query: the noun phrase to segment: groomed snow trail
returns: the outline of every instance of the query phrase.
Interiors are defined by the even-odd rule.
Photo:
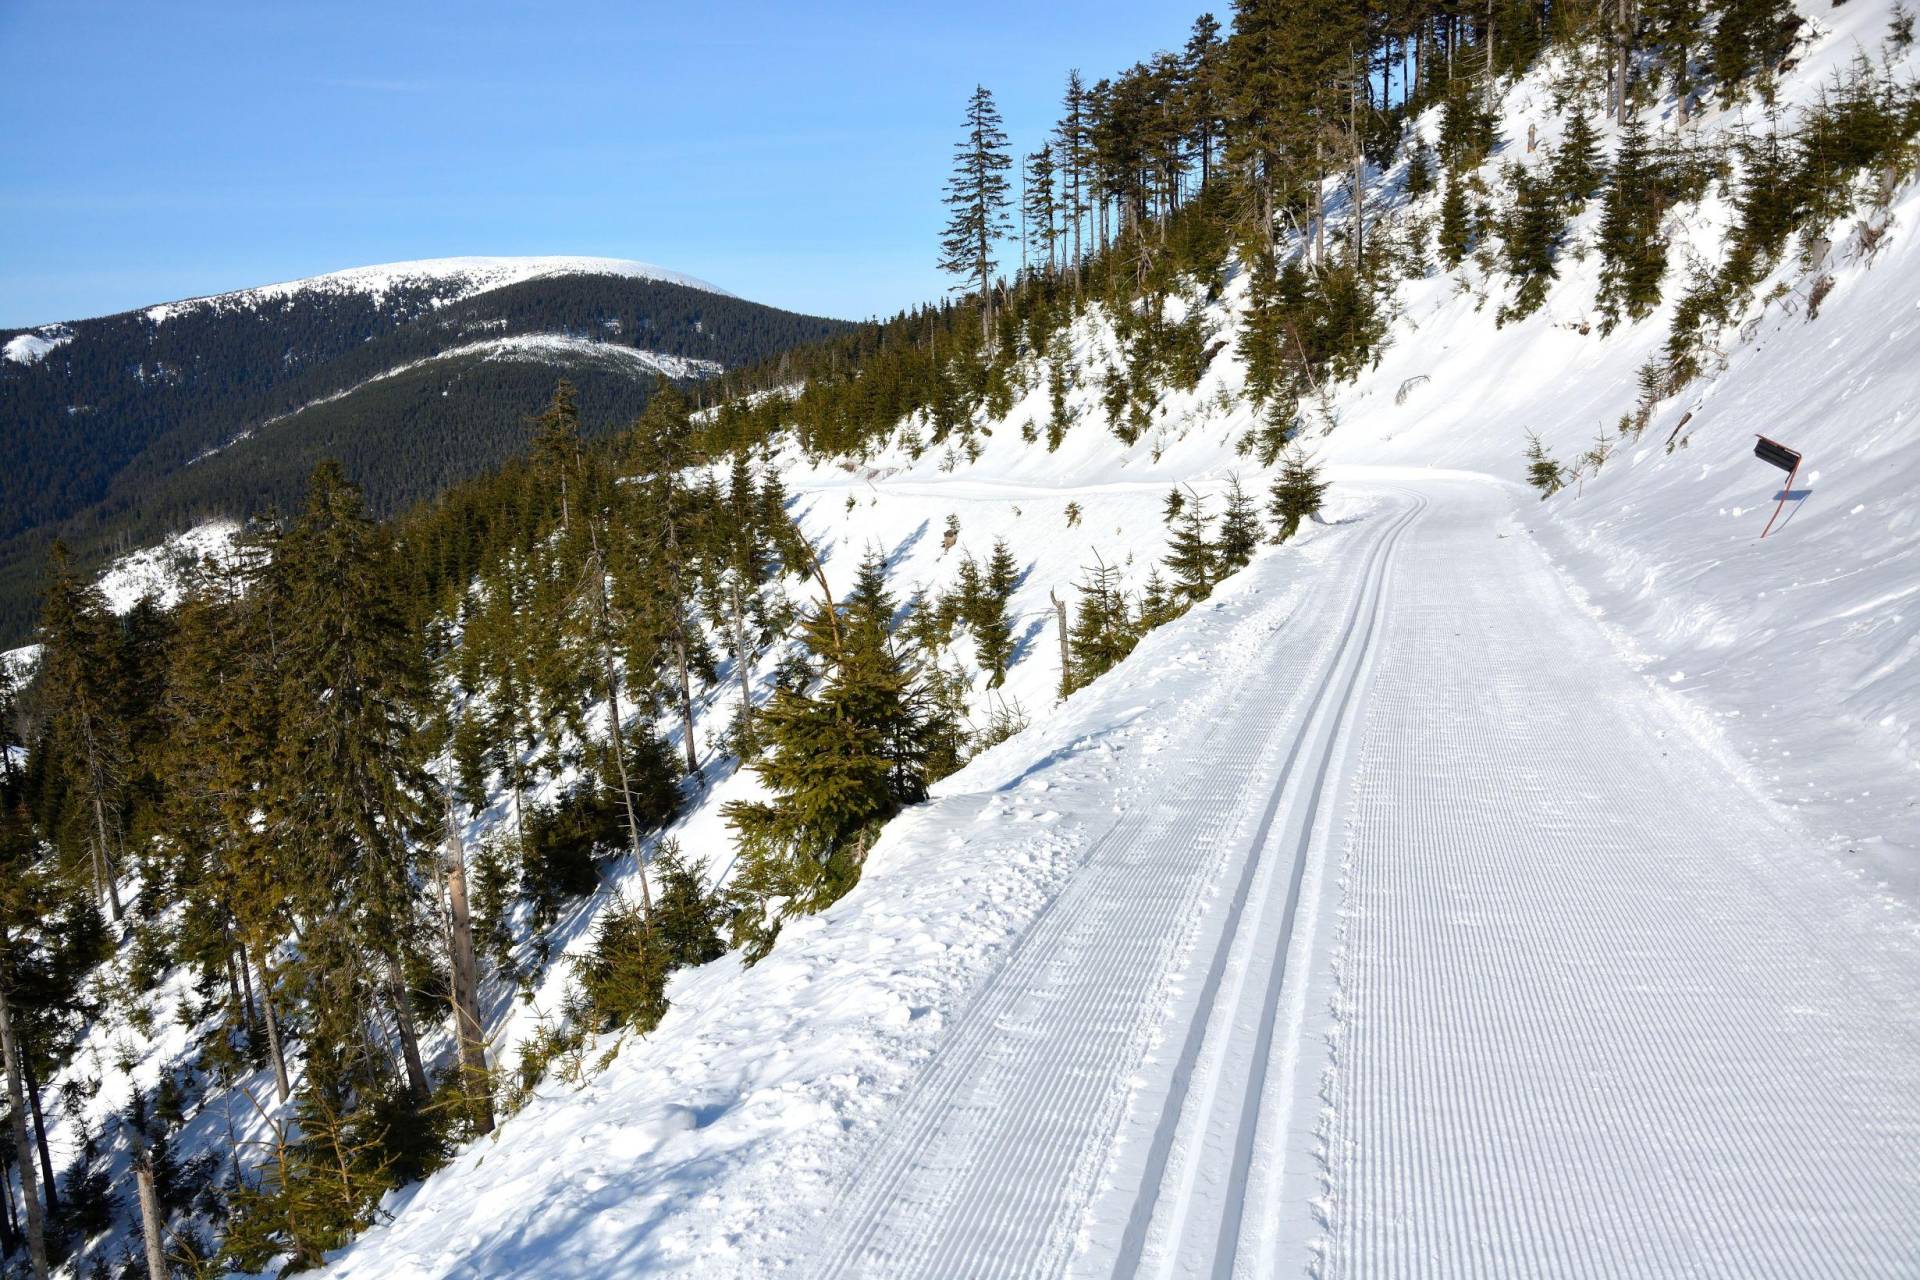
[[[1837,871],[1818,848],[1683,734],[1548,571],[1539,549],[1512,524],[1495,532],[1509,500],[1491,486],[1453,486],[1410,548],[1378,645],[1350,795],[1337,1064],[1330,1076],[1330,1275],[1905,1276],[1920,1274],[1920,974],[1910,922]]]
[[[840,1209],[823,1273],[963,1275],[1058,1271],[1069,1259],[1082,1212],[1094,1194],[1135,1080],[1171,1005],[1190,1002],[1169,985],[1218,910],[1243,918],[1254,852],[1274,819],[1274,789],[1301,765],[1302,727],[1311,723],[1364,643],[1385,565],[1420,503],[1364,520],[1364,533],[1321,571],[1315,591],[1288,619],[1276,618],[1238,671],[1218,673],[1218,705],[1195,709],[1179,765],[1163,775],[1161,786],[1128,806],[1095,845],[1081,871],[1032,925],[962,1015],[894,1118]]]
[[[1391,472],[1370,477],[1386,503],[1356,525],[1303,602],[1193,710],[1179,764],[1123,807],[1074,875],[983,984],[893,1112],[821,1230],[817,1275],[1890,1275],[1920,1269],[1920,1042],[1910,1013],[1920,974],[1912,923],[1860,889],[1678,722],[1575,602],[1514,516],[1526,499],[1482,479]]]

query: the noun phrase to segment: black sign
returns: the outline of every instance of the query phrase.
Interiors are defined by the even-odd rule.
[[[1797,469],[1801,461],[1801,453],[1763,436],[1758,438],[1754,453],[1757,458],[1791,474]]]

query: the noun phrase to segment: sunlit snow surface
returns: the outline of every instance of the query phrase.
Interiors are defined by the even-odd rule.
[[[397,287],[436,287],[435,305],[445,305],[476,294],[535,279],[580,274],[603,274],[675,284],[732,297],[721,288],[686,274],[650,264],[615,258],[568,256],[533,256],[529,257],[450,257],[359,267],[298,280],[162,304],[147,309],[146,316],[157,325],[192,308],[237,309],[301,293],[362,293],[378,299]]]
[[[1595,330],[1594,206],[1579,219],[1542,312],[1498,329],[1510,283],[1472,267],[1406,284],[1383,359],[1316,412],[1306,440],[1332,467],[1331,522],[1271,551],[1104,680],[1060,706],[1053,606],[1098,557],[1138,584],[1166,549],[1161,501],[1176,483],[1216,498],[1231,473],[1259,494],[1269,478],[1234,446],[1254,422],[1231,351],[1246,283],[1236,279],[1206,318],[1229,345],[1194,393],[1169,396],[1135,447],[1107,432],[1098,377],[1118,344],[1097,317],[1073,329],[1075,421],[1057,453],[1021,438],[1049,420],[1044,368],[974,456],[942,446],[814,465],[787,451],[782,476],[837,593],[869,547],[887,554],[896,590],[942,587],[1004,536],[1026,573],[1013,598],[1017,659],[1002,695],[974,689],[976,717],[1002,696],[1035,720],[888,828],[855,891],[820,917],[793,922],[757,968],[730,957],[675,978],[665,1021],[578,1088],[550,1080],[498,1133],[390,1203],[394,1218],[342,1252],[332,1272],[354,1277],[1195,1272],[1239,1260],[1243,1274],[1902,1274],[1920,1255],[1920,1101],[1906,1021],[1920,994],[1920,747],[1920,520],[1913,406],[1920,403],[1920,195],[1905,185],[1869,258],[1849,221],[1831,230],[1833,290],[1809,322],[1810,276],[1791,250],[1715,364],[1574,488],[1543,504],[1518,485],[1529,428],[1568,463],[1634,406],[1638,369],[1660,349],[1693,252],[1718,253],[1732,213],[1720,200],[1680,214],[1662,311],[1603,338]],[[1882,37],[1890,4],[1808,7],[1821,35],[1780,90],[1790,110]],[[1507,93],[1494,164],[1545,162],[1561,127],[1546,68]],[[719,806],[758,794],[755,778],[714,765],[677,838],[724,875],[731,846]],[[524,1004],[492,984],[493,1054],[507,1066],[565,987],[561,961]],[[1750,456],[1756,431],[1802,449],[1809,462],[1771,537],[1757,539],[1782,477]],[[700,697],[702,753],[733,712],[730,671]],[[626,873],[559,927],[560,953],[578,949]],[[1702,133],[1765,127],[1753,104],[1695,117]],[[108,1063],[99,1107],[125,1106],[125,1082]],[[1398,171],[1384,174],[1371,206],[1400,202]],[[512,821],[502,794],[470,832]]]
[[[33,332],[19,334],[8,340],[0,350],[0,356],[9,361],[22,365],[33,365],[45,358],[49,353],[72,340],[71,332],[64,325],[50,325]]]

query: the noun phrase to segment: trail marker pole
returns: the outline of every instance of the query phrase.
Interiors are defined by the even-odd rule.
[[[1755,457],[1788,473],[1780,500],[1761,535],[1762,539],[1766,537],[1791,494],[1793,481],[1802,462],[1802,455],[1798,451],[1763,436],[1756,436]]]

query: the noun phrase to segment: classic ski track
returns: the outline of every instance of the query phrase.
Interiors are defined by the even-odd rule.
[[[1131,1276],[1140,1272],[1153,1220],[1166,1218],[1175,1237],[1162,1256],[1159,1274],[1232,1276],[1239,1257],[1255,1140],[1258,1134],[1303,883],[1331,774],[1350,726],[1354,704],[1378,629],[1393,566],[1392,547],[1429,506],[1426,497],[1403,489],[1413,500],[1367,568],[1373,581],[1357,600],[1337,654],[1304,719],[1264,812],[1174,1070],[1172,1089],[1159,1117],[1133,1208],[1112,1273]],[[1210,1164],[1221,1134],[1232,1135],[1217,1224],[1197,1190],[1198,1173]],[[1186,1154],[1184,1175],[1169,1197],[1165,1180],[1178,1133],[1186,1125],[1197,1125],[1200,1150]],[[1251,1053],[1231,1052],[1247,1021],[1255,1026]],[[1277,849],[1266,849],[1284,800],[1288,801]],[[1203,1251],[1199,1260],[1182,1253],[1181,1242],[1198,1237]],[[1267,882],[1250,918],[1245,911],[1259,877]],[[1222,1004],[1218,996],[1230,968],[1235,969],[1231,998]],[[1321,705],[1337,683],[1340,695],[1325,709]],[[1356,636],[1355,621],[1363,606],[1367,617]],[[1304,771],[1296,767],[1303,751],[1308,755]]]
[[[861,1173],[840,1202],[821,1274],[1050,1274],[1060,1270],[1131,1093],[1133,1078],[1166,1011],[1175,967],[1204,925],[1202,903],[1238,854],[1241,862],[1229,909],[1233,914],[1206,980],[1215,989],[1270,828],[1329,690],[1346,674],[1342,714],[1367,641],[1352,644],[1364,614],[1369,636],[1378,615],[1385,563],[1400,535],[1428,504],[1414,495],[1360,551],[1362,572],[1343,576],[1327,565],[1311,596],[1351,583],[1343,626],[1302,638],[1302,628],[1282,628],[1280,642],[1249,654],[1241,678],[1216,681],[1206,707],[1201,750],[1173,779],[1131,805],[1093,842],[1073,879],[1035,918],[964,1011],[886,1125]],[[1285,660],[1305,644],[1317,676],[1291,693],[1262,700],[1232,722],[1241,733],[1221,736],[1219,709],[1251,684],[1285,686]],[[1058,1129],[1053,1142],[991,1141],[987,1129],[1043,1129],[1051,1120]],[[1200,1034],[1191,1029],[1178,1071],[1190,1073]],[[1321,733],[1320,784],[1337,733]],[[1127,877],[1125,893],[1099,892],[1116,874]],[[1289,873],[1296,897],[1304,839]],[[1255,813],[1261,814],[1254,839],[1243,836]],[[1258,610],[1241,627],[1264,621]]]

